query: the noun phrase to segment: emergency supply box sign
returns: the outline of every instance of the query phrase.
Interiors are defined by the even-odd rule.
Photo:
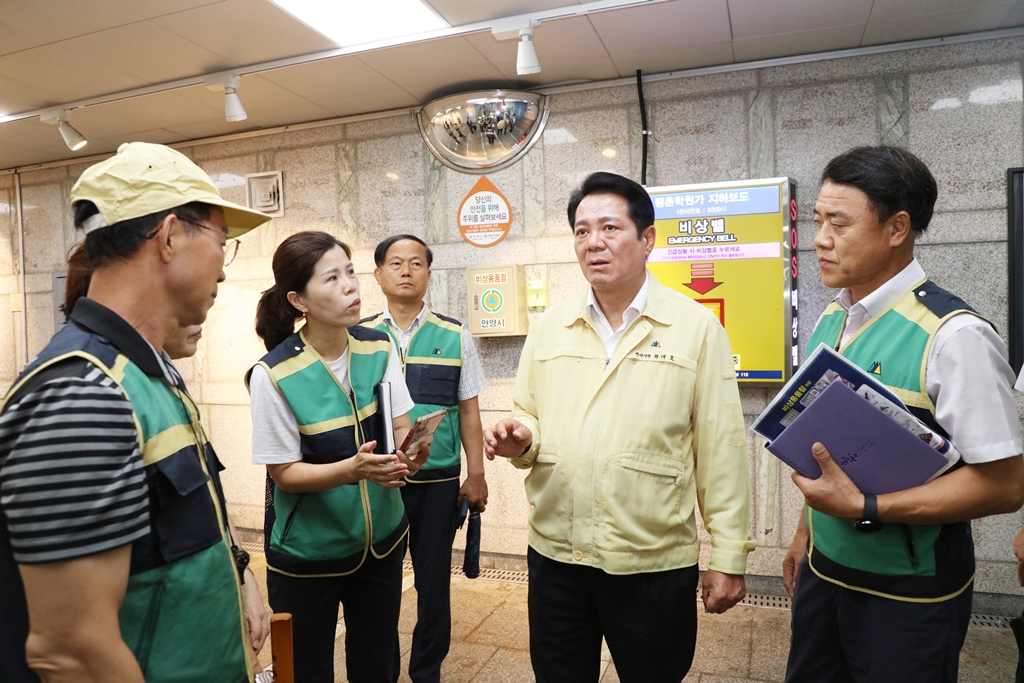
[[[780,385],[789,379],[798,364],[797,270],[796,251],[796,183],[787,177],[756,180],[647,188],[655,208],[656,244],[648,260],[648,268],[663,284],[684,294],[713,311],[729,335],[738,382],[745,385]]]
[[[527,298],[524,266],[517,264],[467,268],[469,319],[470,333],[475,336],[501,336],[526,335],[528,331]]]

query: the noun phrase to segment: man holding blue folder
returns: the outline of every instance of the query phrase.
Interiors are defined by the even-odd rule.
[[[1024,462],[1019,420],[1011,388],[1015,378],[1006,360],[1006,347],[991,325],[960,299],[929,281],[913,254],[914,240],[928,227],[937,194],[936,180],[922,161],[908,151],[892,147],[857,147],[831,160],[824,171],[814,216],[817,233],[814,241],[823,284],[842,289],[820,318],[807,348],[826,343],[891,389],[918,418],[954,442],[963,460],[943,476],[921,486],[880,496],[861,493],[819,442],[812,448],[823,475],[813,480],[794,473],[793,478],[805,497],[805,512],[784,563],[784,580],[794,600],[787,682],[957,681],[959,657],[969,623],[975,567],[970,520],[1018,510],[1024,501]]]

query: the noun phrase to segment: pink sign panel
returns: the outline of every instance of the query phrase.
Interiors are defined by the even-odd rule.
[[[769,243],[737,244],[716,244],[670,247],[655,248],[648,258],[648,262],[653,263],[694,261],[710,259],[720,260],[781,258],[781,243],[775,241]]]

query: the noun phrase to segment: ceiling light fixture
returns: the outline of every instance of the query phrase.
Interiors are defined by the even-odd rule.
[[[540,73],[541,67],[536,49],[533,40],[533,29],[538,26],[539,22],[529,17],[516,17],[495,22],[491,29],[494,39],[501,41],[515,39],[519,39],[516,66],[517,75],[527,75]]]
[[[237,92],[240,82],[241,75],[228,72],[221,72],[207,77],[203,83],[208,90],[215,92],[224,90],[224,108],[226,121],[231,122],[243,121],[247,118],[247,114]]]
[[[521,40],[518,46],[516,69],[518,75],[526,75],[540,73],[541,67],[536,49],[532,39],[533,35],[533,28],[526,28],[519,31],[519,36]]]
[[[65,109],[53,109],[43,111],[39,116],[42,123],[57,127],[68,148],[73,151],[78,151],[88,144],[87,139],[69,123],[68,119],[69,111]]]
[[[338,45],[344,47],[367,44],[435,30],[451,28],[427,3],[420,0],[374,0],[370,2],[326,2],[322,0],[270,0],[276,5]]]

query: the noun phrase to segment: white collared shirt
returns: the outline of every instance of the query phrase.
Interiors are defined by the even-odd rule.
[[[587,309],[589,317],[606,348],[607,357],[611,357],[615,347],[625,330],[646,308],[648,298],[650,273],[645,273],[645,281],[631,303],[623,313],[621,325],[614,331],[597,301],[592,286],[588,288],[587,303]]]
[[[463,362],[458,393],[458,399],[462,401],[470,399],[482,393],[488,386],[481,362],[470,333],[467,326],[463,326],[462,335],[462,347]],[[386,301],[382,316],[384,321],[397,337],[403,360],[408,349],[408,346],[413,335],[426,319],[430,311],[425,302],[407,330],[402,330],[392,316]]]
[[[947,432],[967,463],[977,464],[1015,456],[1024,450],[1016,404],[1012,389],[1015,377],[1007,361],[1006,345],[989,323],[974,315],[960,314],[949,319],[937,331],[928,356],[926,371],[926,390],[936,408],[935,419]],[[918,260],[914,260],[899,273],[859,302],[852,304],[849,289],[842,289],[835,300],[848,314],[841,341],[843,345],[871,319],[885,311],[905,292],[927,277]]]

